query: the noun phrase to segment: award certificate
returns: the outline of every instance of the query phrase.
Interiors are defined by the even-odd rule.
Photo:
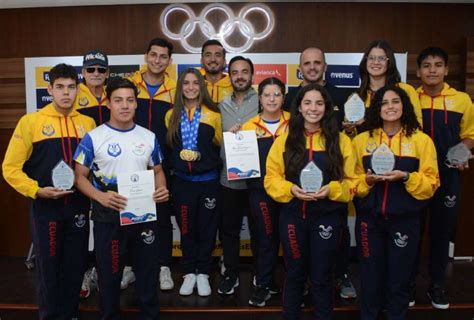
[[[152,170],[122,173],[117,174],[117,179],[118,193],[123,196],[127,197],[127,205],[125,209],[120,212],[120,224],[123,226],[157,220],[156,205],[152,196],[155,189],[154,171]]]
[[[224,132],[223,137],[226,159],[227,180],[236,180],[260,177],[261,176],[260,167],[258,147],[255,131],[251,130],[246,131],[240,131],[236,133],[228,132]]]

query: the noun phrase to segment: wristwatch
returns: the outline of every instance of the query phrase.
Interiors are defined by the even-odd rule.
[[[409,180],[410,174],[409,172],[405,172],[405,177],[402,178],[403,182],[405,182]]]

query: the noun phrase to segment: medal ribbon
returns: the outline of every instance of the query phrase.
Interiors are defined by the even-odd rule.
[[[192,120],[190,120],[186,111],[185,108],[182,109],[181,114],[181,119],[180,123],[182,143],[183,149],[194,150],[192,151],[197,151],[197,147],[198,131],[201,115],[201,107],[196,107]]]

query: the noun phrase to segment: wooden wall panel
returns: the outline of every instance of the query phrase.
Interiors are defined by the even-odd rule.
[[[2,211],[0,229],[0,255],[19,256],[26,255],[30,242],[28,216],[28,207],[29,201],[18,193],[6,183],[2,176],[0,179],[0,207]],[[0,159],[3,160],[8,143],[13,132],[11,129],[0,129]]]
[[[426,46],[435,45],[443,47],[450,55],[450,73],[448,80],[453,87],[467,91],[474,97],[474,40],[466,40],[474,34],[474,5],[470,4],[356,3],[288,3],[266,3],[273,10],[276,20],[276,25],[272,33],[267,39],[255,42],[250,52],[299,52],[307,46],[319,46],[327,52],[361,52],[371,40],[383,38],[389,41],[397,52],[408,52],[408,82],[416,86],[420,83],[416,76],[416,54]],[[40,8],[0,10],[0,155],[2,159],[15,123],[25,110],[23,57],[80,55],[89,50],[99,48],[110,54],[142,54],[151,38],[164,35],[159,26],[159,17],[166,4],[145,5]],[[25,255],[29,244],[29,237],[27,233],[27,201],[16,193],[0,177],[0,204],[4,210],[0,227],[0,254],[15,255]],[[464,255],[474,255],[474,244],[469,236],[474,225],[474,221],[465,218],[471,216],[469,196],[473,194],[472,180],[474,174],[472,170],[463,174],[463,192],[464,198],[458,231],[457,253]],[[204,40],[203,35],[196,34],[190,37],[190,42],[198,47]],[[178,30],[183,21],[183,17],[173,19],[171,29]],[[206,4],[193,3],[188,5],[198,14]],[[246,4],[242,3],[228,3],[236,13]],[[174,40],[176,53],[185,53],[180,44]]]
[[[434,44],[441,45],[450,53],[459,53],[465,47],[465,39],[474,33],[474,6],[470,4],[419,4],[397,3],[268,3],[276,16],[276,25],[271,35],[265,41],[257,41],[251,51],[256,52],[298,52],[310,45],[317,45],[329,52],[360,52],[372,39],[383,38],[389,40],[396,50],[416,53],[426,46]],[[139,5],[20,9],[0,10],[0,37],[2,44],[0,51],[0,58],[12,58],[30,56],[78,55],[92,48],[101,48],[110,54],[134,54],[143,52],[148,41],[154,36],[163,36],[159,24],[159,18],[165,4]],[[229,3],[236,13],[243,7],[243,3]],[[190,4],[197,15],[205,4]],[[183,19],[175,19],[174,31],[182,23]],[[180,45],[176,42],[176,52],[184,52]],[[195,38],[198,43],[199,37],[191,36],[191,42]]]
[[[465,86],[466,92],[472,97],[474,97],[474,36],[466,39],[466,65]]]

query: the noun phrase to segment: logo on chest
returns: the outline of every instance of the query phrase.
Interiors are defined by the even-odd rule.
[[[143,143],[135,142],[133,143],[132,144],[132,153],[138,156],[143,156],[145,154],[146,148],[145,144]]]
[[[118,157],[122,152],[122,150],[119,144],[120,143],[113,143],[109,144],[107,151],[108,154],[113,157]]]
[[[257,127],[256,126],[255,131],[257,138],[261,138],[265,136],[266,132],[263,128],[259,127]]]
[[[377,147],[377,146],[376,142],[372,141],[368,141],[366,145],[365,151],[367,152],[365,153],[372,154],[373,152]]]
[[[89,103],[89,99],[88,101],[87,97],[80,97],[79,100],[79,102],[78,102],[81,107],[84,107],[88,105]]]
[[[55,130],[54,127],[50,124],[46,125],[44,125],[42,129],[42,134],[49,137],[55,134]]]
[[[404,155],[412,155],[413,152],[412,143],[402,143],[401,146],[401,153]]]

